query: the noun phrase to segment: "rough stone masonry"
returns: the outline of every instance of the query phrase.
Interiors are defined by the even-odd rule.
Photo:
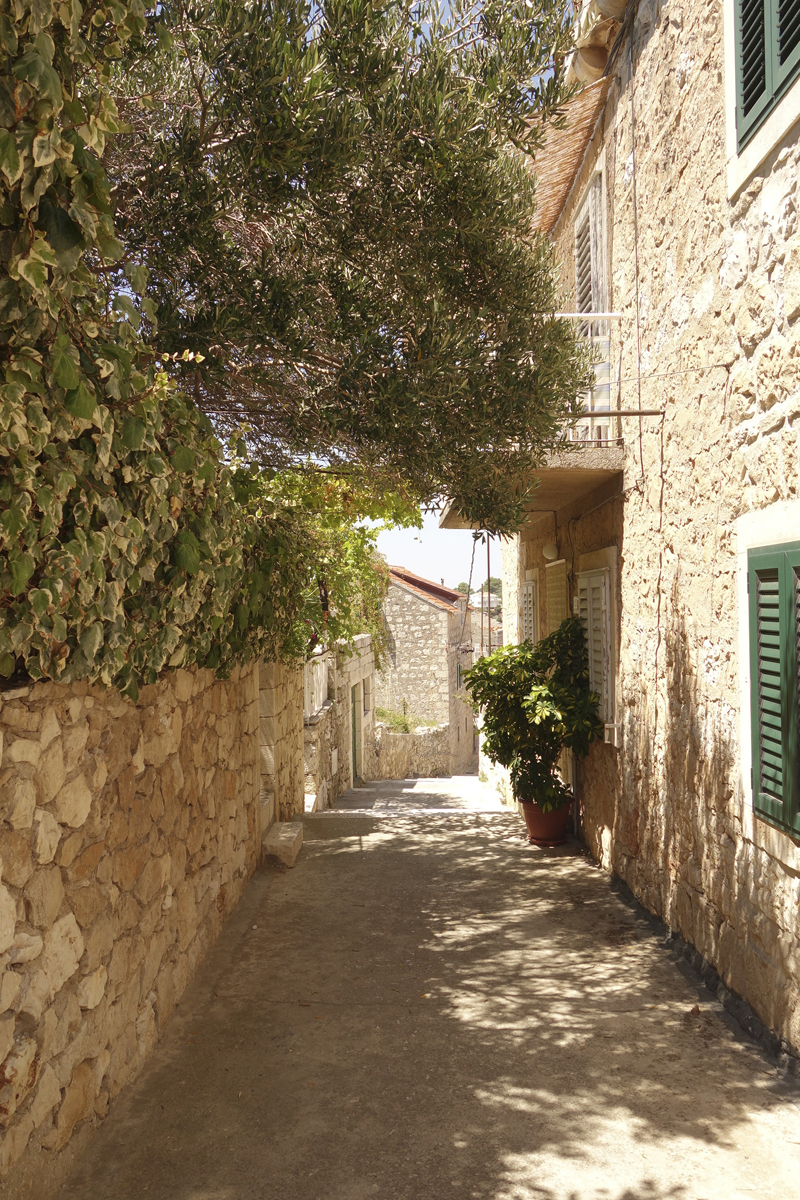
[[[133,704],[112,690],[80,685],[38,684],[0,695],[0,1089],[0,1168],[9,1196],[50,1196],[115,1095],[137,1074],[200,961],[238,900],[257,862],[262,818],[259,748],[259,668],[253,664],[221,682],[208,670],[167,673]]]

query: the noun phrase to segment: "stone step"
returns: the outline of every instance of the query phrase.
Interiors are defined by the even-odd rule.
[[[264,836],[262,843],[263,856],[277,859],[288,868],[294,866],[302,846],[303,838],[303,827],[300,821],[274,823]]]

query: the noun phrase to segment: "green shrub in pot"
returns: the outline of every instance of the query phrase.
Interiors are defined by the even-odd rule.
[[[484,751],[489,759],[508,768],[517,800],[536,802],[545,813],[558,809],[572,798],[558,771],[558,760],[564,748],[583,758],[594,741],[603,737],[603,724],[598,714],[599,696],[591,691],[585,636],[579,618],[566,619],[554,632],[538,642],[502,647],[481,659],[464,674],[473,709],[483,713]]]

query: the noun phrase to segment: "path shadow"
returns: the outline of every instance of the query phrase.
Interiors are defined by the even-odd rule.
[[[654,939],[648,920],[631,912],[575,850],[543,851],[525,845],[517,815],[460,813],[384,818],[343,813],[307,819],[304,855],[293,872],[277,873],[252,925],[231,945],[229,965],[198,981],[142,1078],[123,1099],[63,1199],[104,1200],[147,1182],[148,1200],[239,1200],[286,1197],[302,1200],[438,1200],[441,1195],[479,1200],[709,1200],[769,1194],[780,1185],[790,1195],[800,1162],[790,1142],[800,1138],[799,1117],[763,1056],[692,989]]]

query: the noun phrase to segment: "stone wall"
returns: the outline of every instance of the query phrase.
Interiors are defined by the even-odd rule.
[[[448,637],[448,609],[414,594],[393,582],[384,603],[383,612],[389,634],[389,657],[384,670],[376,680],[376,706],[401,712],[405,701],[409,714],[420,719],[444,723],[449,721],[451,684],[447,655]]]
[[[302,668],[263,662],[260,669],[260,699],[261,799],[265,813],[264,828],[273,820],[288,821],[304,810],[303,677]]]
[[[374,735],[375,656],[370,635],[364,634],[356,638],[352,651],[339,649],[332,653],[329,669],[329,697],[318,711],[306,717],[303,730],[306,810],[319,811],[332,806],[340,794],[352,785],[354,776],[365,779],[373,778],[375,750]],[[352,764],[352,688],[356,689],[356,739],[359,762]]]
[[[261,834],[258,756],[258,670],[251,666],[220,682],[210,671],[179,670],[142,689],[136,704],[98,686],[41,684],[0,693],[0,857],[3,863],[0,890],[0,1124],[3,1128],[0,1161],[6,1193],[18,1198],[50,1195],[116,1094],[137,1074],[206,950],[218,935],[256,865]]]
[[[472,643],[472,610],[468,609],[466,614],[458,611],[448,613],[447,630],[447,661],[449,696],[449,724],[450,774],[456,775],[468,773],[477,769],[477,758],[473,710],[468,702],[466,689],[463,681],[459,688],[459,665],[463,673],[472,664],[474,655]]]
[[[421,727],[409,733],[393,731],[379,722],[375,730],[375,759],[371,779],[393,779],[447,777],[452,774],[452,762],[449,724],[427,728]]]
[[[638,7],[634,28],[634,80],[627,44],[617,60],[619,87],[614,87],[555,237],[566,286],[573,286],[574,214],[595,169],[604,171],[609,308],[624,315],[612,332],[612,408],[663,408],[665,416],[618,422],[625,436],[625,465],[617,496],[590,497],[555,514],[539,518],[505,553],[504,579],[520,581],[527,569],[543,568],[542,543],[555,540],[569,567],[571,589],[581,555],[611,547],[617,550],[615,654],[620,747],[597,746],[578,774],[584,834],[596,858],[623,878],[637,897],[700,950],[730,987],[746,998],[770,1028],[800,1048],[800,849],[795,839],[754,814],[749,777],[750,731],[740,693],[747,676],[747,612],[737,560],[744,523],[762,514],[764,544],[800,534],[798,491],[800,391],[800,248],[797,132],[788,134],[739,193],[727,196],[723,6],[650,2]]]
[[[449,774],[465,773],[475,768],[477,761],[474,742],[474,717],[463,687],[459,689],[457,668],[467,669],[473,662],[472,627],[472,611],[433,603],[393,582],[384,605],[384,614],[390,638],[390,655],[384,671],[376,677],[376,706],[392,711],[407,712],[410,717],[448,725]],[[381,773],[380,778],[391,778]]]

